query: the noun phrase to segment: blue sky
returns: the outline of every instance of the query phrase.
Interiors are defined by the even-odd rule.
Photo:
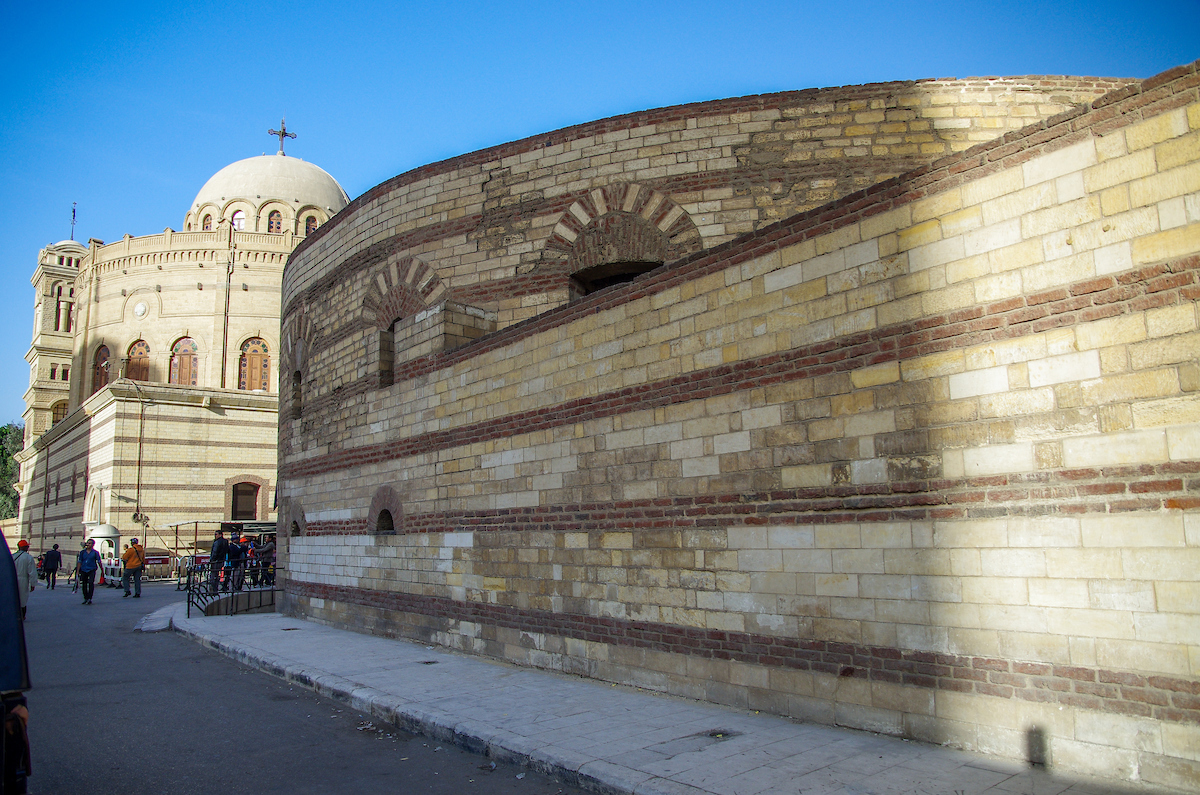
[[[265,131],[284,117],[298,136],[287,152],[316,163],[337,178],[352,197],[410,168],[499,143],[605,116],[695,101],[792,89],[929,77],[1046,74],[1146,77],[1200,57],[1200,1],[1160,2],[1137,9],[1129,2],[722,2],[391,3],[346,1],[233,4],[96,3],[14,4],[0,6],[0,66],[6,79],[0,98],[0,283],[6,306],[0,317],[0,422],[20,419],[29,372],[23,357],[30,343],[33,291],[29,282],[39,248],[69,236],[71,203],[79,203],[75,238],[112,240],[180,228],[187,207],[208,177],[230,162],[278,148]]]

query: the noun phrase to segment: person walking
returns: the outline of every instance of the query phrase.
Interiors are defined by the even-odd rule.
[[[238,591],[242,590],[244,582],[246,558],[247,554],[246,548],[242,543],[246,540],[235,537],[230,539],[228,547],[228,555],[230,567],[230,574],[233,590]]]
[[[82,585],[83,595],[83,604],[90,605],[93,597],[97,572],[101,564],[100,554],[95,550],[95,543],[94,539],[89,539],[79,554],[77,563],[78,577]]]
[[[140,598],[142,576],[145,564],[144,548],[139,544],[139,538],[133,537],[129,546],[122,555],[122,561],[124,565],[122,577],[122,584],[125,598],[131,596],[130,583],[131,577],[135,588],[132,595],[136,598]]]
[[[58,544],[54,544],[51,551],[47,552],[44,557],[43,569],[45,573],[47,586],[50,590],[55,590],[57,572],[62,566],[62,558]]]
[[[29,544],[27,540],[22,539],[18,541],[18,552],[12,556],[16,568],[21,614],[21,619],[25,620],[29,595],[36,586],[37,575],[36,560],[29,552]]]
[[[220,578],[228,555],[228,542],[225,538],[223,530],[217,530],[211,547],[209,560],[210,572],[210,593],[216,594],[221,586]],[[226,581],[226,589],[228,586],[228,581]]]
[[[264,586],[272,586],[274,582],[274,568],[276,547],[274,538],[269,536],[264,544],[257,548],[256,553],[261,571],[261,581]]]

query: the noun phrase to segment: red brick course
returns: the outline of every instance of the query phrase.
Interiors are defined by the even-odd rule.
[[[286,588],[293,597],[315,598],[392,612],[410,635],[423,636],[430,631],[446,630],[460,621],[591,642],[648,649],[709,659],[727,660],[920,687],[1100,709],[1172,722],[1200,723],[1200,682],[1161,676],[1147,677],[1131,672],[1076,666],[1064,666],[827,641],[778,637],[596,616],[544,611],[426,596],[290,581]]]

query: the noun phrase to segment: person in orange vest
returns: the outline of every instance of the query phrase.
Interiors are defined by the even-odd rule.
[[[132,577],[134,585],[134,591],[132,595],[136,598],[141,598],[141,585],[142,575],[145,563],[145,556],[143,547],[138,543],[138,538],[131,538],[130,546],[122,553],[122,559],[124,566],[122,577],[122,583],[125,598],[130,596],[130,581]]]

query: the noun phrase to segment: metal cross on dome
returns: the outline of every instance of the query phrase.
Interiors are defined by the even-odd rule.
[[[280,142],[280,146],[278,154],[285,155],[284,148],[284,138],[290,138],[294,139],[297,137],[295,133],[289,133],[286,129],[286,119],[281,119],[280,130],[269,129],[268,134],[279,138]]]

